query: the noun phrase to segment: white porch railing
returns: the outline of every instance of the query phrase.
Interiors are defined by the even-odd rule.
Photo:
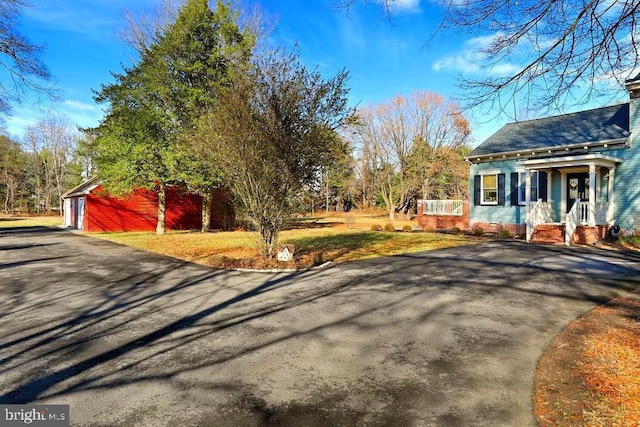
[[[578,225],[588,225],[589,221],[589,203],[585,203],[581,202],[578,200],[576,200],[573,207],[576,207],[578,214],[577,212],[578,221],[579,219]]]
[[[578,214],[578,225],[590,225],[589,216],[589,211],[590,209],[589,202],[584,202],[577,200],[576,201],[573,206],[576,207]],[[594,215],[595,225],[601,225],[609,223],[607,216],[609,208],[609,203],[596,203],[594,207],[595,210]]]
[[[420,200],[417,202],[422,203],[424,215],[444,215],[463,216],[463,200]]]
[[[576,199],[572,207],[569,212],[566,216],[565,227],[565,245],[571,245],[571,239],[577,227],[583,223],[583,219],[584,211],[583,207],[586,206],[586,221],[588,224],[588,203],[581,203],[579,199]]]
[[[542,202],[542,198],[536,202],[532,202],[529,204],[530,210],[529,208],[525,222],[526,226],[526,241],[529,242],[533,235],[537,226],[544,223],[552,222],[552,207],[550,202]]]

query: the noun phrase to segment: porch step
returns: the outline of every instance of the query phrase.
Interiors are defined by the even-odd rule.
[[[565,234],[565,224],[541,224],[536,227],[536,229],[531,239],[533,243],[556,245],[564,244]]]

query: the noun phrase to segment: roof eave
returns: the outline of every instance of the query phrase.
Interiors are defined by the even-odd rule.
[[[96,177],[94,177],[87,180],[73,188],[69,190],[62,195],[62,198],[76,197],[77,196],[86,195],[99,186],[101,181]]]
[[[471,163],[489,160],[502,159],[513,157],[520,157],[524,155],[531,155],[556,152],[565,151],[587,147],[590,148],[601,146],[606,147],[607,145],[628,144],[629,140],[629,136],[623,138],[619,138],[607,140],[603,140],[595,142],[571,144],[559,146],[550,146],[524,150],[518,150],[492,153],[479,155],[469,155],[464,158]]]

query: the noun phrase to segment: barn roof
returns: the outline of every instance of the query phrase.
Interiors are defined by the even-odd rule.
[[[63,198],[73,197],[78,196],[89,194],[93,189],[100,185],[100,181],[97,177],[93,177],[87,180],[86,180],[77,186],[69,190],[62,195]]]

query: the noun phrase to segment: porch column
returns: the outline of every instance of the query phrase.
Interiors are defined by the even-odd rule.
[[[526,216],[527,222],[528,222],[530,218],[531,204],[531,179],[530,177],[531,171],[527,169],[525,172],[525,196]]]
[[[589,213],[588,218],[588,225],[592,227],[596,225],[595,215],[596,201],[596,168],[595,164],[589,164],[589,204],[588,209]]]
[[[606,220],[608,224],[614,224],[614,185],[615,171],[615,167],[610,167],[608,175],[607,208]]]
[[[560,202],[561,222],[565,224],[567,209],[567,190],[566,173],[563,169],[560,172],[561,185],[560,186]]]

